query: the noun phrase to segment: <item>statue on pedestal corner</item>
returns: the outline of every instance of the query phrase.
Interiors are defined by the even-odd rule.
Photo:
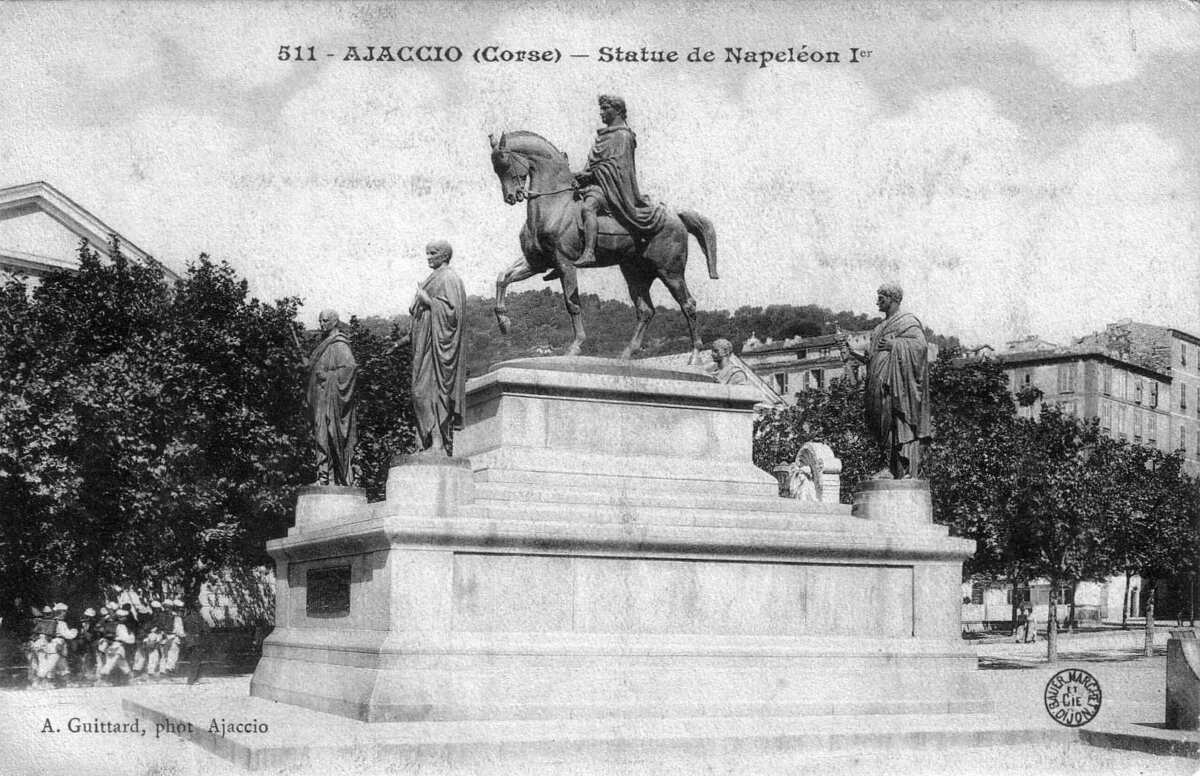
[[[930,409],[928,345],[923,327],[915,315],[899,310],[903,295],[902,288],[893,284],[885,284],[878,289],[877,304],[886,319],[873,330],[866,352],[849,349],[844,334],[838,334],[838,342],[844,353],[866,365],[864,404],[867,425],[879,448],[883,466],[875,475],[874,479],[924,479],[924,466],[932,433]]]
[[[319,314],[319,326],[325,336],[308,357],[301,360],[301,365],[309,371],[305,397],[317,459],[317,485],[353,486],[352,462],[357,441],[357,425],[355,388],[358,370],[347,336],[340,330],[338,313],[327,308]]]
[[[714,376],[717,381],[724,384],[743,385],[749,382],[746,370],[733,360],[733,346],[729,340],[721,338],[714,341],[711,347],[715,369]]]
[[[429,243],[426,249],[426,258],[432,273],[419,285],[409,310],[412,319],[411,330],[397,343],[397,347],[412,344],[412,378],[411,395],[421,452],[450,455],[452,431],[462,429],[465,404],[466,365],[463,350],[463,333],[466,311],[466,294],[461,279],[449,265],[454,250],[447,241],[438,240]]]

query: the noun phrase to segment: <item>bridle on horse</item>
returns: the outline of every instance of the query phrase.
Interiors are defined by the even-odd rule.
[[[526,199],[533,199],[568,192],[574,192],[580,190],[576,184],[572,184],[571,186],[553,191],[528,191],[518,188],[518,192]],[[517,173],[517,176],[524,182],[529,176],[531,172],[531,166],[528,160],[516,153],[506,150],[505,155],[521,161],[524,165],[524,170]],[[509,166],[511,171],[511,163]]]

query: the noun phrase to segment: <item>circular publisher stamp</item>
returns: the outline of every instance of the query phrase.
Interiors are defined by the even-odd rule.
[[[1101,708],[1102,696],[1100,685],[1093,675],[1086,671],[1072,668],[1063,670],[1053,675],[1047,683],[1044,693],[1044,701],[1047,711],[1057,723],[1070,727],[1079,727],[1085,725],[1095,718]]]

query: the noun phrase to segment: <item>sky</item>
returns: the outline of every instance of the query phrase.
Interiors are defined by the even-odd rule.
[[[301,296],[307,324],[326,306],[361,316],[403,313],[426,272],[422,247],[433,238],[449,239],[468,292],[491,296],[497,274],[518,257],[524,208],[505,205],[489,159],[488,134],[526,128],[549,139],[581,165],[598,125],[597,94],[623,95],[637,139],[641,191],[677,209],[694,209],[712,218],[718,235],[720,280],[708,280],[699,246],[692,242],[688,281],[703,310],[789,302],[874,313],[874,291],[882,282],[900,282],[907,307],[928,326],[974,345],[1034,335],[1063,343],[1123,317],[1200,332],[1200,5],[1190,2],[733,3],[643,1],[635,3],[171,3],[0,3],[0,100],[7,130],[0,141],[0,186],[45,179],[165,263],[180,270],[202,252],[231,262],[261,298]],[[442,45],[464,51],[458,63],[344,62],[351,46]],[[713,63],[604,63],[597,54],[602,47],[715,51]],[[839,51],[840,63],[727,64],[724,49]],[[476,64],[472,51],[485,45],[562,51],[559,63]],[[627,299],[618,270],[582,272],[581,290]],[[34,219],[1,224],[0,245],[37,238]],[[278,61],[280,46],[314,46],[317,62]],[[656,302],[673,304],[663,286],[655,287]],[[851,46],[872,54],[850,64]],[[544,287],[535,277],[512,291]]]

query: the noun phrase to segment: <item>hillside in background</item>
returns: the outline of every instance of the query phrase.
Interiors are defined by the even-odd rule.
[[[471,375],[483,374],[493,363],[520,357],[562,354],[572,337],[571,325],[558,290],[547,288],[508,295],[508,311],[514,325],[508,335],[501,335],[492,312],[493,298],[468,297],[467,323],[468,370]],[[720,337],[730,340],[738,351],[751,333],[764,340],[832,333],[837,325],[846,330],[871,329],[881,319],[847,311],[836,312],[817,305],[784,305],[744,306],[732,312],[726,310],[700,311],[698,315],[703,341],[707,344]],[[583,355],[613,357],[620,354],[635,326],[634,307],[625,302],[601,299],[593,293],[580,296],[587,339],[584,345]],[[691,348],[685,320],[678,308],[659,307],[637,358],[684,352]],[[375,316],[360,319],[362,324],[381,337],[389,334],[395,325],[407,330],[407,314],[388,319]],[[957,338],[934,335],[933,340],[943,347],[958,345]]]

